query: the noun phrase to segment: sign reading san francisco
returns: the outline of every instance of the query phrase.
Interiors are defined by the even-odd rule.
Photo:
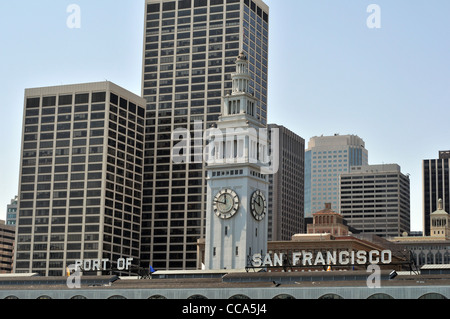
[[[360,264],[358,265],[373,264],[390,264],[392,261],[392,252],[389,250],[377,251],[379,250],[365,251],[344,251],[334,251],[318,252],[314,253],[310,252],[293,252],[290,261],[291,265],[314,266],[319,266],[338,265],[342,266]],[[263,256],[260,254],[253,255],[252,260],[252,267],[266,267],[289,266],[284,264],[288,259],[284,253],[274,253]]]

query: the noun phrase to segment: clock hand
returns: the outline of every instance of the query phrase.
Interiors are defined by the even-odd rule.
[[[226,205],[226,200],[224,201],[215,200],[215,203],[218,203]]]

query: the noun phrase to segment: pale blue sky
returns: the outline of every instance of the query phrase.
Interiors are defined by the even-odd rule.
[[[402,172],[411,174],[412,230],[422,230],[422,199],[421,164],[423,159],[437,157],[438,151],[450,149],[450,129],[448,124],[450,99],[450,22],[448,18],[450,2],[446,0],[265,0],[270,8],[269,97],[269,121],[286,126],[308,141],[313,135],[356,134],[365,140],[370,164],[397,163],[402,167]],[[72,0],[68,1],[54,0],[32,1],[0,1],[0,119],[2,155],[0,159],[0,208],[0,219],[5,219],[6,205],[17,192],[24,88],[109,80],[140,95],[144,8],[144,0]],[[381,7],[381,29],[369,29],[366,24],[368,5],[374,3]],[[71,3],[81,7],[81,29],[69,29],[65,23],[69,15],[66,10]]]

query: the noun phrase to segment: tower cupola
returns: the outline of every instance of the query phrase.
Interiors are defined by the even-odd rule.
[[[224,100],[224,106],[223,115],[226,116],[243,114],[247,114],[254,118],[257,118],[256,110],[257,102],[254,96],[250,92],[250,84],[251,76],[249,70],[248,60],[245,54],[241,51],[236,60],[236,72],[231,74],[232,82],[232,90],[231,95],[227,95]]]

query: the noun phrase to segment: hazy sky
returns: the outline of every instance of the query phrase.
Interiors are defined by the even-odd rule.
[[[269,96],[269,121],[285,126],[301,136],[308,142],[311,137],[319,135],[356,134],[365,140],[370,164],[395,163],[400,165],[403,173],[411,175],[411,209],[413,230],[422,230],[422,159],[438,157],[438,151],[450,149],[450,128],[448,124],[450,99],[450,19],[450,0],[265,0],[270,8]],[[18,183],[24,88],[109,80],[135,93],[140,95],[144,12],[144,0],[70,0],[45,0],[37,1],[25,0],[21,1],[0,1],[0,121],[2,155],[0,159],[0,219],[6,218],[6,206],[18,191]],[[66,11],[70,4],[77,4],[81,10],[81,28],[68,28],[67,20],[71,14]],[[376,4],[380,10],[380,28],[369,28],[366,21],[373,12],[366,12],[369,4]]]

